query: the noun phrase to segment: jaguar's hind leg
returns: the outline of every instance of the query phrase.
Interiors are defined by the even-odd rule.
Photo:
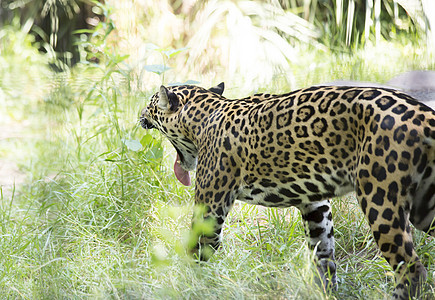
[[[393,299],[408,299],[415,296],[418,297],[421,285],[426,279],[426,271],[419,259],[415,251],[409,225],[409,211],[405,210],[406,205],[395,182],[394,181],[384,184],[380,187],[374,188],[372,182],[360,180],[357,181],[357,197],[364,213],[368,221],[375,240],[383,255],[395,272],[396,286],[393,295]]]
[[[301,205],[297,207],[301,210],[303,220],[307,223],[308,230],[307,235],[308,235],[310,248],[314,250],[317,260],[318,270],[324,286],[327,289],[331,289],[335,290],[337,286],[335,258],[335,251],[333,231],[333,225],[331,209],[329,200],[319,202]]]
[[[421,182],[419,183],[415,192],[415,196],[413,197],[412,208],[410,212],[410,220],[413,225],[418,229],[423,231],[435,237],[435,171],[429,165],[422,174],[423,174]]]

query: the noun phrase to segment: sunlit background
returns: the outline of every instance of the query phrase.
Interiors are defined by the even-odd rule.
[[[434,33],[430,29],[435,27],[435,6],[432,0],[342,0],[198,1],[193,0],[183,1],[124,1],[35,0],[30,1],[2,1],[0,19],[3,26],[2,35],[3,58],[11,52],[30,49],[10,49],[12,44],[20,42],[8,39],[8,29],[32,34],[33,45],[47,54],[42,56],[62,70],[69,70],[74,64],[92,61],[92,52],[98,60],[109,53],[124,56],[122,62],[129,71],[133,70],[139,89],[150,89],[163,81],[167,83],[195,80],[205,84],[221,80],[231,82],[228,87],[247,92],[278,83],[292,89],[317,81],[336,79],[367,79],[367,75],[350,73],[330,67],[333,59],[354,63],[352,56],[366,64],[381,65],[380,69],[386,69],[385,79],[397,72],[412,69],[426,69],[433,65],[434,43]],[[148,74],[146,65],[156,65],[161,66],[154,73],[170,68],[163,76]],[[400,59],[410,56],[417,59],[405,62]],[[179,50],[170,56],[164,51]],[[391,65],[400,62],[395,72]]]

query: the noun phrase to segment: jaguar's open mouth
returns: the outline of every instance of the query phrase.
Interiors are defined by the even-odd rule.
[[[175,147],[177,154],[176,159],[174,165],[174,172],[178,180],[183,184],[187,186],[191,186],[191,181],[190,177],[189,172],[185,170],[182,166],[183,164],[184,166],[184,157],[182,153]]]

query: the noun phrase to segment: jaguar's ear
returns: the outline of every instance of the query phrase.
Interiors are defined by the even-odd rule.
[[[212,87],[208,90],[210,91],[217,94],[222,95],[224,91],[224,82],[221,82],[221,83],[214,87]]]
[[[180,102],[176,94],[170,91],[165,87],[163,85],[160,87],[159,96],[159,100],[158,105],[162,110],[166,110],[175,111],[178,107]]]

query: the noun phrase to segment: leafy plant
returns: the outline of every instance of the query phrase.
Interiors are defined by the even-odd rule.
[[[92,0],[47,0],[19,1],[7,0],[2,2],[2,12],[0,15],[4,14],[5,18],[0,18],[0,22],[9,23],[12,17],[10,16],[18,16],[22,24],[31,23],[30,31],[34,34],[39,45],[40,50],[51,54],[53,58],[51,61],[53,67],[57,70],[65,70],[79,61],[79,55],[78,50],[75,44],[76,40],[75,30],[82,29],[85,31],[101,24],[103,17],[100,13],[100,8],[105,7],[104,1]]]

